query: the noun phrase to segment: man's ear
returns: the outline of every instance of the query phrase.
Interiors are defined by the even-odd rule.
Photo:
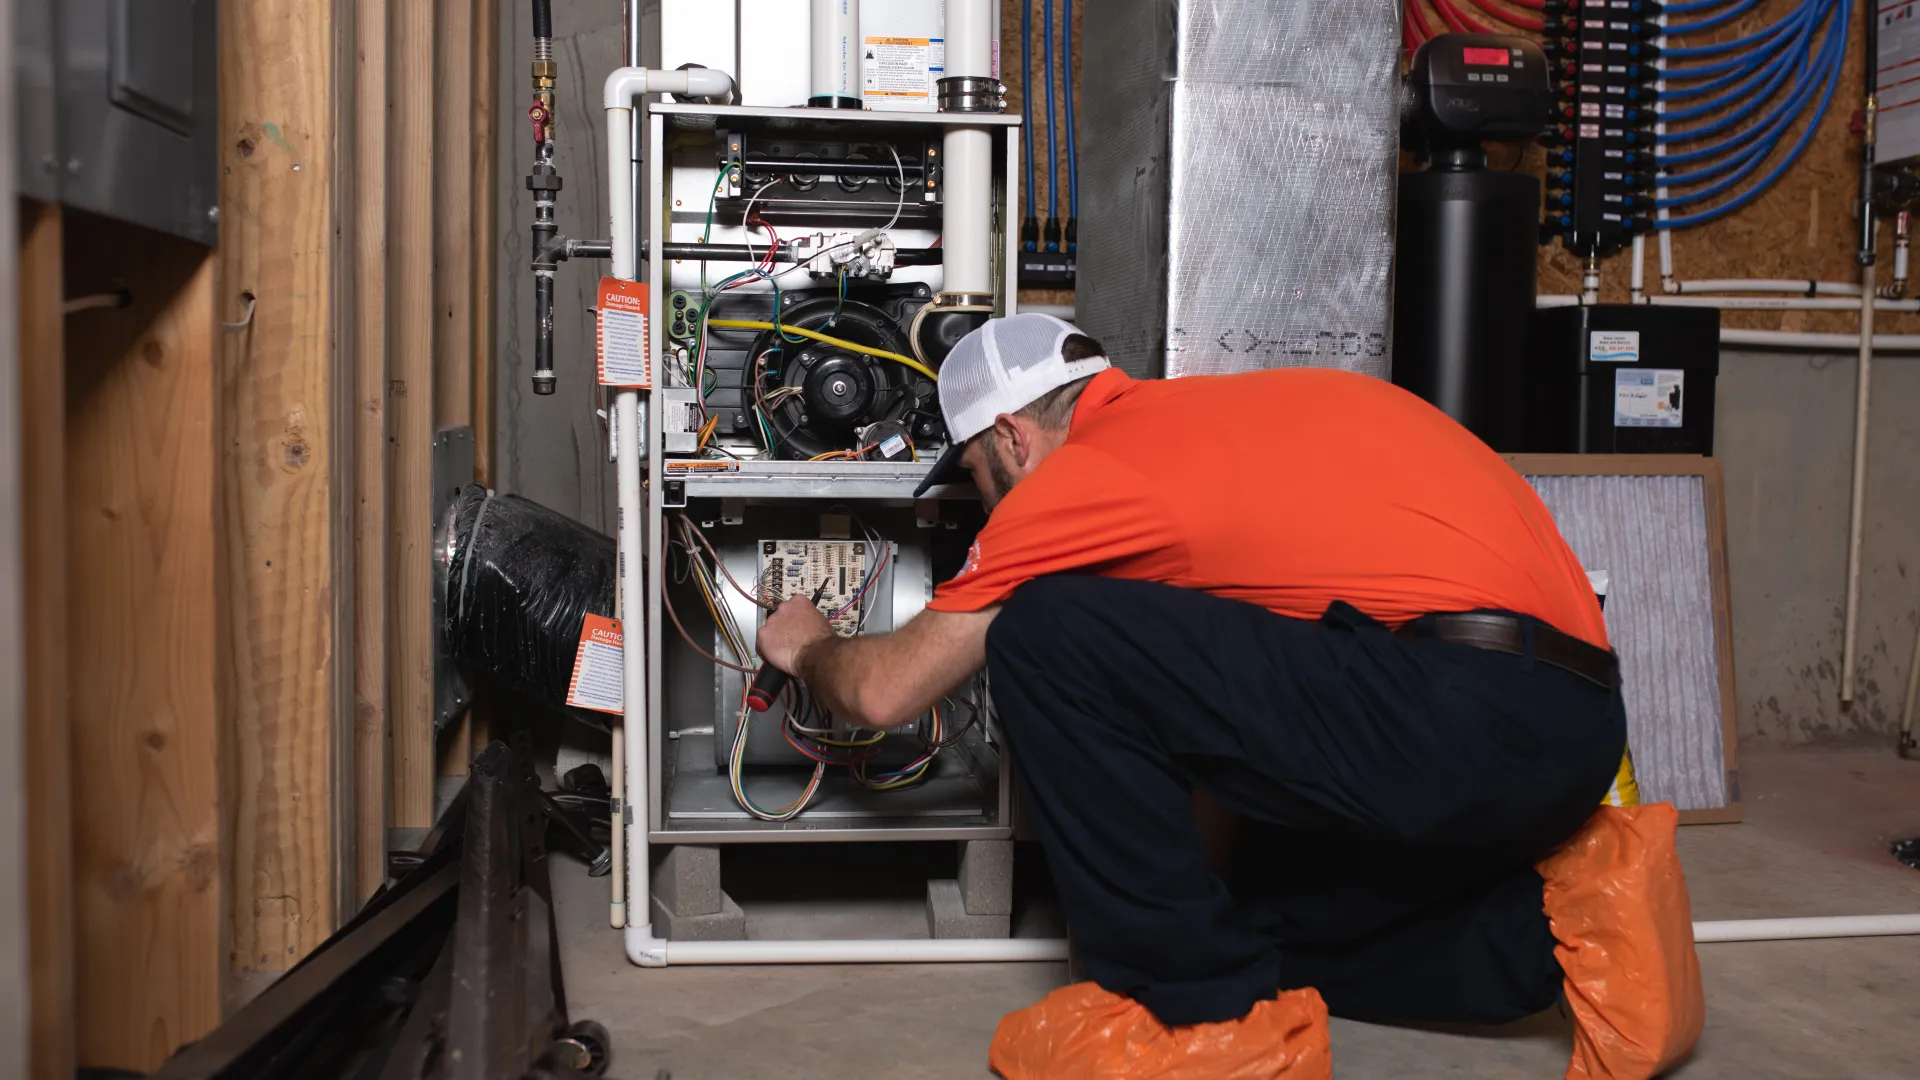
[[[1004,413],[996,416],[993,427],[996,439],[1004,447],[1015,464],[1024,466],[1031,451],[1031,446],[1028,432],[1012,415]]]

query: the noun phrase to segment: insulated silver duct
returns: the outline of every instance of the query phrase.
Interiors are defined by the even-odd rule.
[[[1398,125],[1399,0],[1272,4],[1270,0],[1100,0],[1087,17],[1079,144],[1082,162],[1077,295],[1079,324],[1105,344],[1117,365],[1137,376],[1179,376],[1285,366],[1325,366],[1388,376]]]

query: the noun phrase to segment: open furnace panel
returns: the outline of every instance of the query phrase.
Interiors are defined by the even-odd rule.
[[[944,284],[942,262],[949,216],[941,158],[946,115],[661,103],[651,107],[646,213],[665,242],[649,249],[652,330],[665,384],[650,398],[647,557],[652,576],[647,717],[649,839],[665,843],[1004,838],[1010,835],[1010,787],[983,678],[962,685],[916,722],[886,734],[847,727],[795,683],[767,713],[746,708],[757,631],[774,602],[828,584],[818,603],[840,633],[891,631],[927,605],[936,583],[956,573],[984,516],[971,489],[937,489],[918,502],[911,494],[946,443],[933,382],[947,347],[985,316],[1012,310],[1010,217],[1017,162],[1017,121],[997,114],[968,116],[992,137],[992,212],[968,217],[991,230],[992,293],[929,308]]]

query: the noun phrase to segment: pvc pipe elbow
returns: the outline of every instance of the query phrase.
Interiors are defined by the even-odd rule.
[[[670,71],[652,70],[634,67],[623,67],[612,70],[603,86],[603,107],[607,109],[631,109],[636,98],[644,94],[658,93],[700,98],[719,98],[728,96],[733,90],[733,80],[726,72],[716,69],[697,67]]]
[[[647,69],[623,66],[610,72],[604,84],[603,95],[603,106],[607,109],[632,109],[635,99],[647,92]]]
[[[627,958],[634,964],[641,967],[658,968],[667,966],[667,940],[654,936],[650,923],[628,926],[623,936]]]

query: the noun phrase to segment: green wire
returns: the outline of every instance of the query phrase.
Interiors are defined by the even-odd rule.
[[[711,192],[702,237],[702,243],[710,243],[711,226],[719,189],[726,180],[730,171],[729,167],[723,163]],[[701,264],[701,286],[703,294],[707,292],[707,263],[703,260]]]

